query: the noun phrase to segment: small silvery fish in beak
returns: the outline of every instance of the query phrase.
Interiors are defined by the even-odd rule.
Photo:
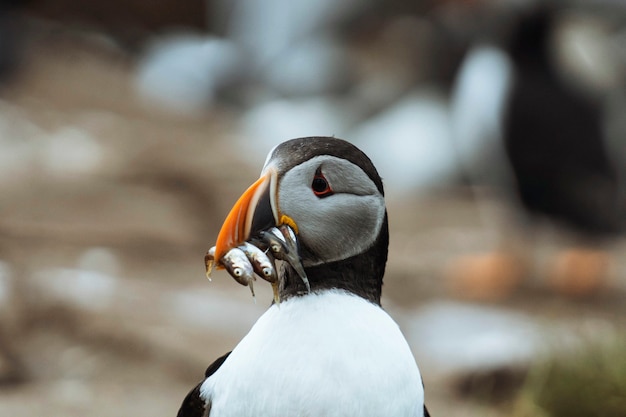
[[[267,249],[265,251],[254,245],[248,242],[245,242],[238,247],[243,251],[250,262],[255,273],[265,280],[271,283],[274,297],[274,302],[278,304],[280,303],[278,277],[273,257]]]
[[[278,279],[274,263],[272,259],[261,249],[248,242],[245,242],[238,248],[242,250],[250,262],[255,273],[270,283],[276,283]]]
[[[253,268],[245,253],[240,248],[233,248],[226,253],[219,261],[221,265],[223,265],[228,272],[236,281],[245,286],[249,286],[253,296],[254,296],[253,282],[255,279],[253,273]]]
[[[236,281],[245,286],[250,286],[253,297],[255,295],[253,287],[253,282],[255,279],[253,275],[254,268],[253,265],[249,259],[249,255],[240,248],[233,248],[226,253],[217,263],[217,265],[225,268],[228,272]],[[205,256],[206,276],[210,279],[210,275],[214,266],[216,265],[215,256],[215,247],[211,247],[207,252]],[[267,272],[276,274],[273,270]],[[270,269],[274,266],[270,265]]]
[[[260,232],[260,240],[268,245],[270,250],[276,258],[288,262],[299,275],[306,287],[308,292],[310,292],[310,285],[299,256],[297,241],[295,233],[291,227],[285,224],[277,228],[272,228],[268,231],[264,231]]]
[[[259,179],[242,194],[229,213],[218,235],[215,246],[208,251],[205,260],[208,277],[214,267],[225,269],[239,282],[244,285],[251,285],[253,281],[241,275],[234,276],[232,272],[241,273],[227,264],[236,259],[240,267],[244,260],[239,253],[231,254],[235,249],[244,253],[246,266],[272,285],[275,303],[279,303],[279,285],[274,258],[287,262],[291,265],[310,292],[310,285],[300,258],[296,224],[289,216],[282,214],[278,208],[276,193],[276,171],[271,167],[266,167]]]
[[[310,286],[299,256],[297,238],[290,226],[282,225],[278,228],[273,227],[266,231],[261,231],[254,237],[235,248],[230,249],[217,263],[215,257],[216,247],[211,247],[205,256],[206,273],[209,280],[212,269],[216,266],[225,268],[236,281],[245,286],[249,285],[253,294],[252,283],[254,279],[252,271],[272,285],[275,303],[281,303],[278,295],[279,285],[274,258],[287,262],[291,265],[301,278],[309,292]]]

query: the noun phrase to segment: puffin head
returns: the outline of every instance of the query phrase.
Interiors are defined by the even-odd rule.
[[[370,159],[355,146],[343,140],[330,137],[306,137],[286,141],[270,151],[259,179],[246,190],[231,210],[218,236],[215,251],[215,259],[220,259],[228,251],[268,229],[286,224],[290,226],[297,236],[300,258],[313,292],[336,288],[348,291],[379,304],[388,246],[388,228],[382,181]],[[284,261],[279,278],[280,299],[306,294],[308,290],[291,265]]]

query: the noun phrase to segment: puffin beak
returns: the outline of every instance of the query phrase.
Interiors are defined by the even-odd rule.
[[[247,189],[237,201],[227,216],[217,238],[214,252],[210,253],[213,248],[206,255],[207,276],[215,263],[221,270],[224,266],[220,261],[231,249],[239,247],[252,238],[259,237],[268,230],[277,227],[278,229],[261,238],[270,244],[275,243],[277,249],[271,249],[275,257],[290,264],[305,284],[307,291],[310,291],[310,285],[301,261],[295,235],[298,235],[298,227],[294,220],[288,216],[280,213],[277,202],[277,173],[273,167],[267,167],[258,180]],[[279,283],[271,280],[274,293],[274,301],[279,304]],[[278,233],[283,235],[279,237],[272,233]]]
[[[218,235],[215,247],[215,259],[219,260],[231,249],[241,245],[256,233],[278,225],[278,217],[276,207],[276,188],[277,173],[272,169],[268,169],[258,180],[249,187],[237,201],[229,213]]]

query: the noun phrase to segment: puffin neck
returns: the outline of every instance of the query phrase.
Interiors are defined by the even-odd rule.
[[[388,229],[387,215],[385,212],[385,218],[378,237],[372,246],[365,252],[346,259],[305,268],[312,292],[318,292],[333,289],[341,289],[352,293],[380,306],[380,302],[384,272],[387,259],[389,238]],[[280,299],[284,300],[296,296],[304,296],[308,294],[305,286],[301,279],[292,267],[284,261],[280,273]]]

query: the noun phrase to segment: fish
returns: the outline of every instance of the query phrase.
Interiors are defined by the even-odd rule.
[[[253,272],[253,266],[244,252],[238,248],[232,248],[219,260],[219,262],[237,282],[245,286],[249,286],[253,296],[255,296],[253,285],[255,279]]]
[[[278,278],[274,262],[273,257],[268,251],[268,253],[256,246],[248,242],[245,242],[238,248],[242,250],[250,262],[255,273],[265,280],[271,283],[277,282]]]
[[[310,290],[310,284],[307,277],[299,255],[298,246],[296,235],[292,228],[285,224],[278,227],[274,227],[267,231],[260,233],[260,239],[267,244],[273,255],[278,259],[288,262],[298,274],[305,285],[308,293]]]
[[[243,243],[237,247],[229,250],[220,260],[215,260],[215,246],[210,248],[205,255],[206,276],[209,280],[213,267],[224,268],[236,281],[245,286],[249,286],[253,296],[255,296],[253,283],[256,279],[254,275],[255,273],[265,280],[271,283],[274,295],[274,302],[280,305],[279,290],[279,281],[274,258],[287,262],[292,266],[305,285],[307,292],[310,292],[310,285],[299,255],[297,236],[291,227],[285,224],[278,227],[273,227],[260,233],[249,241]]]
[[[265,280],[271,283],[274,303],[279,306],[280,304],[279,287],[278,276],[276,271],[275,260],[269,249],[263,245],[266,248],[263,249],[249,242],[244,242],[244,244],[238,247],[245,253],[252,265],[255,272]]]

